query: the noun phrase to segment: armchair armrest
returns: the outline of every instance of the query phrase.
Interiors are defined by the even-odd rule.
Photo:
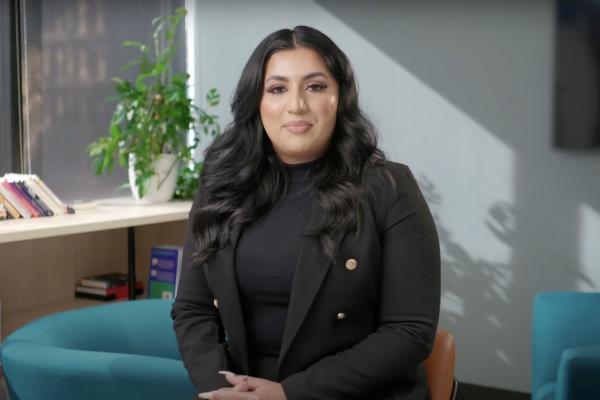
[[[23,341],[14,341],[2,349],[3,365],[9,388],[13,390],[15,399],[83,399],[87,398],[110,399],[156,399],[193,398],[197,392],[189,379],[188,373],[180,360],[134,354],[114,353],[60,348],[48,345]]]
[[[590,346],[567,349],[563,351],[559,365],[556,389],[556,400],[595,398],[598,394],[598,377],[600,377],[600,346]]]

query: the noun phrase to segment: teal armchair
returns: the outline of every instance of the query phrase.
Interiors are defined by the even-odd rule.
[[[2,365],[12,400],[49,399],[76,400],[85,399],[193,399],[196,393],[180,358],[170,316],[171,301],[161,300],[138,300],[113,303],[54,314],[29,323],[11,334],[1,345],[0,354]]]
[[[532,400],[576,400],[600,399],[600,293],[564,292],[545,292],[535,295],[533,306],[533,321],[532,340],[533,344],[532,367]]]

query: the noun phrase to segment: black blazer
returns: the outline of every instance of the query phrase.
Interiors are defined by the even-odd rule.
[[[361,234],[342,233],[334,237],[339,249],[336,263],[332,263],[324,255],[315,239],[304,238],[295,273],[277,373],[288,400],[331,399],[424,399],[429,396],[422,362],[430,353],[436,332],[440,301],[440,261],[439,242],[432,216],[409,168],[400,164],[386,161],[384,166],[365,171],[366,186],[365,195],[369,208],[361,220]],[[248,352],[234,266],[234,254],[241,227],[233,229],[229,244],[208,260],[200,269],[192,268],[188,260],[195,247],[189,222],[183,256],[184,260],[177,296],[171,312],[182,358],[192,381],[199,391],[208,391],[229,385],[217,371],[225,369],[240,373],[248,372]],[[324,221],[325,213],[316,203],[311,212],[307,227],[310,231]],[[196,209],[197,198],[191,212]]]

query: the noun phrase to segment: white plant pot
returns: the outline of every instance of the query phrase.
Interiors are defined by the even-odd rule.
[[[179,163],[175,154],[161,154],[158,159],[154,161],[153,168],[156,174],[148,180],[146,193],[143,198],[140,198],[138,188],[135,182],[136,174],[134,168],[135,155],[130,154],[128,176],[129,174],[129,181],[133,196],[139,204],[151,204],[168,202],[172,198],[176,188],[176,182]]]

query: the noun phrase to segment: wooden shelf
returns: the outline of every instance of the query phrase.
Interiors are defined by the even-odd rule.
[[[0,221],[0,243],[11,242],[98,231],[182,220],[186,220],[192,205],[192,201],[174,201],[162,204],[144,205],[138,205],[132,198],[119,198],[99,201],[96,208],[77,212],[75,214],[47,217]]]
[[[52,303],[13,312],[2,315],[1,340],[3,340],[14,331],[21,326],[31,321],[47,315],[62,311],[87,307],[96,305],[105,304],[106,302],[84,299],[75,298],[65,301]]]
[[[95,207],[78,211],[74,214],[69,215],[0,221],[0,249],[4,258],[0,264],[1,338],[5,337],[22,325],[43,316],[61,311],[80,308],[105,303],[92,300],[71,298],[75,282],[82,277],[112,270],[120,270],[129,263],[128,273],[136,275],[136,268],[141,279],[147,279],[150,249],[158,240],[168,240],[170,244],[179,245],[183,244],[184,224],[192,205],[192,201],[174,201],[161,204],[139,205],[131,198],[97,200]],[[136,247],[128,248],[128,235],[135,226],[137,233]],[[128,255],[137,254],[138,263],[131,263]]]

